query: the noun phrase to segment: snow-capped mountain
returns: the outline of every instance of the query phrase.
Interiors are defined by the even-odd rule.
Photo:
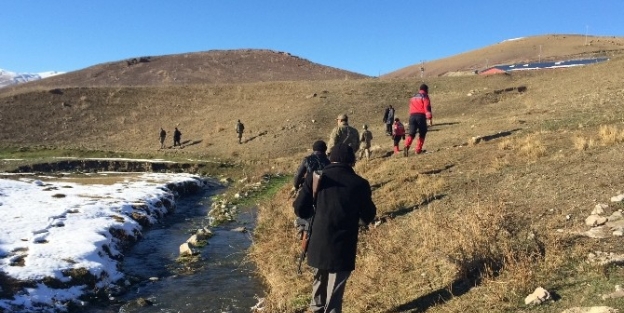
[[[41,79],[56,75],[63,74],[63,72],[52,71],[37,73],[17,73],[1,69],[0,70],[0,89],[7,86],[14,85],[27,82]]]

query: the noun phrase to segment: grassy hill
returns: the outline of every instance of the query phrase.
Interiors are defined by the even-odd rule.
[[[222,82],[156,86],[64,85],[57,86],[32,84],[0,91],[0,143],[5,152],[22,146],[40,150],[115,151],[161,158],[218,158],[244,161],[244,175],[269,172],[292,173],[315,139],[326,139],[339,113],[349,113],[352,126],[368,124],[374,135],[372,161],[356,163],[356,171],[370,181],[382,223],[361,236],[357,267],[348,284],[344,312],[561,312],[568,308],[604,305],[619,308],[624,307],[624,298],[601,299],[624,280],[624,271],[619,262],[591,262],[590,254],[611,253],[613,257],[623,255],[622,237],[613,234],[618,224],[602,228],[603,238],[591,238],[583,234],[591,228],[584,223],[597,204],[607,204],[604,217],[624,209],[623,203],[609,201],[624,190],[624,169],[621,162],[624,149],[624,57],[614,50],[608,62],[575,68],[514,73],[510,75],[454,77],[427,75],[424,80],[430,87],[434,122],[424,146],[428,153],[406,157],[391,155],[392,141],[383,135],[382,114],[388,104],[394,105],[400,118],[407,119],[407,100],[422,82],[410,75],[378,79],[355,77],[330,77],[323,79],[229,83]],[[294,239],[293,216],[286,186],[260,206],[251,256],[270,289],[267,304],[269,312],[300,312],[307,305],[311,275],[295,275],[299,243]],[[183,148],[158,150],[158,130],[162,126],[170,132],[176,124],[182,132]],[[522,300],[539,286],[551,291],[557,300],[534,308],[526,306]],[[533,51],[535,46],[520,48],[521,40],[484,48],[501,51],[501,59],[509,59],[520,50]],[[245,144],[239,145],[233,128],[238,118],[246,124]],[[590,53],[570,48],[551,58]],[[455,64],[444,72],[461,70],[464,66],[440,60],[440,64]],[[533,56],[519,54],[512,59],[527,60]],[[563,43],[569,36],[551,36]]]
[[[624,49],[624,37],[603,37],[576,35],[551,34],[539,36],[524,37],[505,41],[489,46],[440,59],[428,61],[424,64],[424,77],[433,77],[480,71],[492,66],[543,61],[556,61],[594,57],[608,57],[621,54]],[[421,78],[421,64],[413,64],[384,75],[381,78]]]

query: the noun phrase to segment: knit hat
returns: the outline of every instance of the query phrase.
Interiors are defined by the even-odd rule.
[[[355,163],[355,154],[351,146],[342,143],[332,147],[330,154],[330,162],[337,163],[341,163],[350,164]]]
[[[327,152],[327,146],[325,142],[321,140],[319,140],[314,142],[312,147],[313,151]]]
[[[428,92],[428,86],[425,84],[421,84],[419,90],[422,90],[426,92],[427,94]]]

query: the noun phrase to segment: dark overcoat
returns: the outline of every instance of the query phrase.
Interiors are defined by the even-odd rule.
[[[306,219],[314,216],[311,234],[307,252],[308,264],[312,267],[333,272],[354,270],[358,237],[359,221],[361,220],[368,225],[374,220],[376,213],[376,207],[372,200],[370,184],[367,180],[356,174],[350,165],[339,163],[331,163],[323,169],[323,177],[320,182],[316,205],[316,211],[314,215],[312,191],[312,175],[307,175],[301,190],[293,204],[295,213],[298,217]]]

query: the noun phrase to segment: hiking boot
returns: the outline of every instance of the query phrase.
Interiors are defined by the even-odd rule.
[[[417,154],[421,154],[422,152],[422,150],[416,150],[415,153]]]

